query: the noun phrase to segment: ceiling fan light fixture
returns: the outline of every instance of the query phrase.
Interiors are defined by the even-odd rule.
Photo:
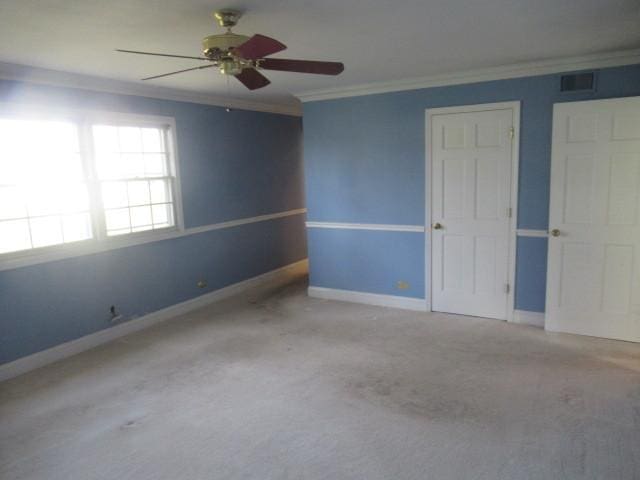
[[[242,72],[243,66],[239,61],[231,57],[227,57],[222,59],[219,63],[219,68],[221,73],[227,75],[236,75]]]

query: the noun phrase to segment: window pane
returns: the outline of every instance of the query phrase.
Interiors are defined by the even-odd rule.
[[[53,151],[49,152],[34,153],[34,156],[27,160],[29,171],[28,175],[23,173],[23,178],[27,181],[33,177],[34,171],[41,178],[45,178],[51,181],[63,182],[76,181],[74,182],[83,181],[84,177],[82,162],[79,153],[73,152],[58,152]]]
[[[87,211],[89,207],[87,190],[85,184],[65,184],[61,185],[56,183],[34,183],[28,186],[27,195],[27,203],[29,216],[37,216]]]
[[[71,242],[83,240],[91,238],[91,223],[89,213],[81,213],[83,214],[67,215],[62,218],[64,242]]]
[[[59,191],[58,186],[44,183],[35,183],[35,182],[27,186],[27,203],[29,215],[34,216],[51,215],[59,212],[61,208],[60,205]]]
[[[62,121],[17,119],[2,118],[0,122],[0,236],[0,253],[48,246],[64,243],[62,214],[81,214],[89,219],[89,198],[85,178],[84,168],[79,149],[78,127],[74,123]],[[70,238],[81,239],[91,238],[90,221],[85,221],[90,226],[81,233],[70,234]]]
[[[63,243],[61,220],[59,216],[52,216],[50,217],[40,217],[30,219],[31,235],[33,246],[34,248],[47,246],[56,244]]]
[[[171,201],[170,189],[170,185],[168,180],[154,180],[150,181],[151,201],[153,203],[165,203]]]
[[[144,181],[134,181],[132,182],[128,182],[128,193],[129,205],[144,205],[150,203],[150,199],[148,182]]]
[[[117,129],[110,126],[97,125],[93,127],[93,137],[94,147],[97,152],[108,153],[119,152],[119,146]]]
[[[85,184],[68,184],[60,196],[60,213],[72,213],[88,211],[89,207],[88,192]]]
[[[173,225],[172,214],[172,204],[164,204],[162,205],[152,205],[152,211],[154,227],[159,228],[169,227]]]
[[[50,178],[54,178],[62,182],[71,181],[82,182],[84,178],[82,162],[80,154],[76,153],[77,154],[63,155],[48,159],[48,163],[50,167]]]
[[[12,252],[21,250],[30,249],[31,245],[28,220],[15,220],[13,221],[8,221],[0,222],[0,253]]]
[[[142,137],[140,128],[136,127],[120,127],[119,130],[120,150],[123,152],[142,152]]]
[[[16,154],[20,152],[20,139],[16,137],[20,134],[20,127],[19,123],[13,120],[5,119],[0,119],[0,144],[2,147],[2,153],[5,158],[13,158]]]
[[[119,177],[121,178],[125,178],[144,177],[145,175],[144,155],[139,153],[123,153],[122,156],[121,171]]]
[[[152,226],[152,219],[151,210],[150,206],[143,206],[139,207],[133,207],[130,209],[131,219],[131,223],[132,227]]]
[[[114,179],[119,177],[122,170],[120,154],[107,151],[98,151],[96,154],[96,166],[99,178],[104,179]]]
[[[79,141],[77,133],[77,127],[71,123],[61,122],[42,121],[38,122],[41,135],[35,143],[39,144],[42,151],[51,152],[57,152],[64,153],[74,151],[79,151]]]
[[[28,182],[35,176],[50,178],[52,176],[60,177],[63,170],[69,173],[82,175],[81,165],[73,164],[79,151],[77,128],[72,123],[55,121],[40,121],[9,119],[0,119],[0,164],[2,171],[8,173],[8,177],[3,177],[2,183],[17,183]],[[71,164],[66,166],[62,164]]]
[[[155,176],[166,176],[168,171],[166,154],[164,152],[164,131],[160,128],[153,128],[123,127],[103,125],[94,125],[93,130],[95,155],[97,160],[99,176],[101,179],[116,178],[125,178]]]
[[[156,128],[142,128],[143,147],[145,152],[163,152],[162,139],[160,130]]]
[[[0,143],[0,183],[5,184],[16,184],[20,179],[22,170],[18,161],[17,161],[15,156],[9,154],[4,147],[2,143]]]
[[[145,163],[144,168],[146,176],[166,176],[166,171],[165,167],[166,161],[164,154],[145,154],[144,159]]]
[[[104,207],[109,208],[124,207],[128,205],[127,182],[107,182],[102,185],[102,198]]]
[[[27,216],[26,203],[22,189],[18,187],[13,186],[9,187],[0,187],[0,220],[23,218]]]
[[[122,209],[108,210],[105,212],[105,216],[108,234],[112,233],[111,231],[126,229],[130,227],[129,208],[124,208]]]

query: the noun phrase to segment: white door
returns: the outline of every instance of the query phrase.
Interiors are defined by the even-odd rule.
[[[507,319],[509,291],[509,266],[513,145],[515,108],[501,108],[476,111],[445,113],[431,112],[431,156],[432,160],[431,241],[432,248],[431,265],[432,310],[501,319]]]
[[[554,106],[551,178],[550,226],[545,327],[549,330],[640,342],[640,227],[639,223],[640,177],[640,97],[619,99],[558,104]]]

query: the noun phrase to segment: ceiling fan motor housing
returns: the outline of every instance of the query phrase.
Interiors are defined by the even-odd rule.
[[[226,34],[211,35],[204,38],[202,42],[203,50],[204,55],[212,59],[219,59],[222,57],[230,55],[230,50],[246,42],[249,38],[248,36],[236,34],[231,32],[224,33]]]

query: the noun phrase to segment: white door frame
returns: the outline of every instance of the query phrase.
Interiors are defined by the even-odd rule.
[[[496,110],[513,109],[513,122],[514,134],[512,146],[511,204],[512,211],[509,228],[508,268],[510,289],[507,295],[507,321],[514,322],[515,295],[516,248],[517,234],[518,194],[519,173],[518,175],[520,142],[520,101],[504,102],[425,109],[425,137],[426,141],[425,158],[425,293],[427,311],[432,311],[432,287],[431,283],[432,265],[432,235],[431,222],[432,194],[433,190],[432,181],[432,144],[431,131],[432,117],[436,115],[460,113],[469,113]]]

